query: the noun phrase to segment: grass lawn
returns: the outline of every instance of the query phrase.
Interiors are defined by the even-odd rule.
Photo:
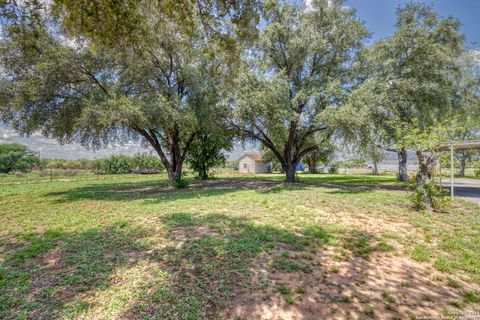
[[[458,200],[450,213],[414,212],[410,206],[407,190],[390,176],[301,175],[301,183],[292,186],[284,184],[280,175],[251,176],[225,175],[206,182],[191,180],[188,189],[173,190],[166,187],[166,176],[94,176],[66,177],[50,183],[48,178],[0,177],[0,319],[333,319],[405,319],[451,312],[480,310],[480,207]]]

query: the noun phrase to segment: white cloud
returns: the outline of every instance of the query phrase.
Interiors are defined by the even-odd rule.
[[[125,145],[110,145],[108,148],[94,151],[87,149],[76,143],[60,145],[56,140],[43,137],[40,133],[35,133],[28,137],[23,137],[21,136],[11,128],[0,124],[0,143],[19,143],[28,146],[32,151],[39,152],[42,158],[82,159],[83,158],[89,159],[102,158],[114,154],[133,154],[139,152],[144,152],[148,150],[139,144],[132,141]]]
[[[39,152],[41,158],[76,159],[100,159],[115,154],[121,154],[132,155],[138,152],[148,152],[155,154],[152,149],[143,147],[139,142],[129,141],[124,144],[115,144],[109,145],[105,148],[96,151],[87,149],[76,143],[60,145],[56,140],[43,137],[40,133],[33,134],[29,137],[22,137],[11,128],[0,124],[0,143],[19,143],[25,145],[35,152]],[[225,153],[230,160],[236,160],[246,153],[251,152],[259,152],[259,147],[256,142],[248,141],[244,142],[236,141],[233,151]]]

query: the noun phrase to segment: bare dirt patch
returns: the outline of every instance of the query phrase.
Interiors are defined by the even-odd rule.
[[[326,249],[316,253],[312,273],[275,272],[267,275],[269,282],[268,288],[261,292],[254,290],[238,294],[229,306],[227,313],[229,317],[238,317],[244,319],[316,319],[366,319],[370,318],[387,319],[399,318],[404,319],[414,316],[439,316],[446,310],[456,310],[452,305],[461,300],[461,291],[432,280],[424,266],[409,259],[392,255],[375,255],[367,260],[358,256],[344,261],[335,261],[333,249]],[[290,288],[293,301],[288,301],[281,292],[282,287]],[[265,278],[265,274],[260,274],[257,279]]]

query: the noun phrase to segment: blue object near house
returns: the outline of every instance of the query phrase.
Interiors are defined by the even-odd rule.
[[[296,171],[299,172],[297,171],[303,172],[304,168],[304,167],[303,163],[298,163],[296,167]]]

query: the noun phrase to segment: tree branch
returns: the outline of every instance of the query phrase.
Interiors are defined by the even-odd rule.
[[[319,149],[318,145],[313,145],[315,146],[311,146],[303,150],[299,153],[298,154],[294,159],[295,163],[298,163],[304,155],[305,155],[311,152],[315,151]]]
[[[91,78],[98,87],[108,96],[109,94],[108,90],[104,87],[102,83],[96,78],[96,76],[84,67],[82,67],[83,70],[86,75]]]

